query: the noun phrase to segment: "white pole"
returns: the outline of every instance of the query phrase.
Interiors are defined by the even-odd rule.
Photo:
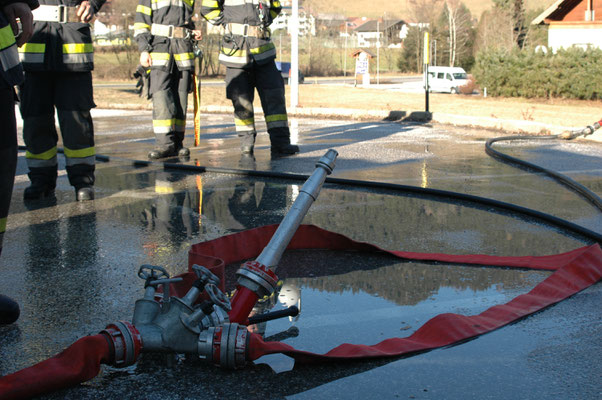
[[[345,19],[345,35],[344,44],[345,42],[344,49],[344,67],[343,65],[344,73],[344,77],[346,77],[346,73],[347,55],[347,44],[348,30],[347,19]]]
[[[377,49],[377,87],[379,84],[379,73],[380,65],[379,61],[380,61],[379,57],[380,49],[380,22],[381,21],[377,20],[377,39],[376,43]]]
[[[293,0],[292,5],[292,9],[291,28],[290,32],[291,36],[291,69],[289,79],[291,108],[294,110],[298,105],[298,74],[299,64],[298,59],[299,37],[299,17],[298,6],[299,8],[298,0]]]

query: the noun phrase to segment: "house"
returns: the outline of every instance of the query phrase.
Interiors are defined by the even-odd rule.
[[[602,0],[558,0],[535,19],[532,22],[533,25],[548,25],[548,47],[553,51],[560,48],[581,47],[586,49],[590,47],[596,47],[602,49]]]
[[[339,37],[341,29],[343,32],[344,30],[346,18],[343,14],[328,14],[320,13],[316,15],[316,30],[320,35],[324,36],[335,37]],[[349,31],[353,31],[350,28]]]
[[[289,6],[283,6],[281,12],[273,21],[269,27],[271,32],[281,31],[280,33],[285,32],[290,35],[292,14],[292,8]],[[316,35],[316,19],[302,7],[299,7],[298,12],[299,17],[298,22],[298,26],[299,36]],[[223,31],[223,26],[206,23],[207,30],[207,34],[221,34]]]
[[[133,26],[128,26],[127,30],[121,26],[113,25],[108,26],[100,21],[99,19],[95,19],[92,30],[93,40],[95,45],[104,46],[119,46],[129,44],[131,43],[131,39],[133,35]]]
[[[299,7],[298,12],[299,17],[298,24],[299,36],[316,35],[316,18],[308,12],[303,7]],[[290,36],[292,13],[291,7],[283,7],[281,13],[275,18],[270,26],[271,31],[274,32],[280,29],[286,30]]]
[[[357,38],[357,43],[358,47],[376,47],[377,45],[381,47],[394,47],[400,45],[407,32],[406,22],[402,20],[382,20],[369,20],[355,29],[354,32]]]

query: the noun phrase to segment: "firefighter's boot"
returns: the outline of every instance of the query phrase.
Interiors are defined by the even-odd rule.
[[[182,157],[188,157],[190,154],[189,148],[183,147],[182,143],[178,144],[176,143],[162,148],[158,148],[151,150],[148,154],[148,158],[152,160],[156,160],[164,158],[177,156]]]
[[[40,199],[53,196],[56,185],[57,173],[57,167],[38,167],[40,168],[32,167],[28,175],[32,184],[24,190],[24,199],[29,200]]]
[[[66,167],[70,183],[74,188],[76,201],[86,201],[94,199],[94,191],[93,187],[95,180],[94,173],[95,167],[94,165],[80,164],[71,165]]]
[[[252,132],[251,133],[243,134],[244,135],[239,134],[239,137],[241,137],[241,153],[244,154],[253,154],[254,150],[254,146],[256,135],[256,133]]]
[[[190,151],[189,149],[185,147],[181,147],[178,151],[178,156],[181,157],[189,157],[190,155]]]
[[[75,193],[76,191],[76,200],[80,202],[85,201],[89,201],[94,199],[94,191],[93,187],[89,186],[82,186],[84,187],[76,188]]]
[[[283,145],[272,145],[271,148],[271,153],[274,155],[281,156],[292,155],[298,153],[300,149],[297,145],[289,144],[285,144]]]
[[[271,154],[277,157],[282,156],[286,156],[295,154],[299,152],[299,146],[291,144],[290,139],[290,132],[288,127],[274,127],[272,128],[268,128],[268,132],[270,137],[271,147]]]
[[[19,317],[20,313],[20,309],[18,304],[12,299],[6,296],[0,294],[0,325],[9,324],[14,323]]]
[[[148,154],[148,158],[152,160],[156,160],[169,157],[175,156],[177,153],[174,146],[167,146],[169,147],[162,148],[158,148],[151,150]]]

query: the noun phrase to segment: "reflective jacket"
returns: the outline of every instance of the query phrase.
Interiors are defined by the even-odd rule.
[[[214,25],[221,25],[224,31],[219,58],[220,62],[226,66],[242,68],[249,65],[254,61],[258,64],[264,64],[276,58],[276,49],[271,40],[269,26],[281,11],[281,5],[279,0],[202,0],[201,14],[206,20]]]
[[[22,83],[23,79],[23,70],[19,61],[19,57],[14,34],[6,18],[2,12],[3,7],[17,1],[5,0],[0,0],[0,79],[5,82],[0,83],[0,88],[8,86],[9,87]],[[25,2],[33,9],[38,6],[37,0],[30,0]]]
[[[140,0],[136,10],[134,29],[134,36],[137,41],[140,52],[150,52],[152,61],[151,68],[168,71],[172,61],[176,62],[179,70],[194,70],[194,63],[193,43],[191,39],[182,38],[175,38],[151,33],[153,23],[166,27],[171,26],[178,28],[194,29],[192,18],[194,10],[194,0]]]
[[[73,22],[62,23],[58,22],[36,21],[34,13],[34,32],[32,38],[23,46],[19,50],[20,56],[24,69],[31,72],[48,71],[60,72],[65,71],[84,72],[93,70],[93,47],[89,23]],[[62,5],[72,7],[78,6],[83,0],[40,0],[40,5]],[[106,0],[90,0],[93,11],[97,13]]]
[[[23,79],[23,71],[19,59],[15,38],[13,32],[0,8],[0,76],[4,82],[0,82],[0,89],[16,85],[21,83]]]

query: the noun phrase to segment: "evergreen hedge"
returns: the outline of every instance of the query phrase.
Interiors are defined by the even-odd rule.
[[[478,54],[472,72],[477,83],[482,89],[486,87],[488,95],[511,97],[542,98],[564,98],[590,100],[602,100],[602,49],[591,49],[569,48],[546,54],[529,50],[517,50],[509,51],[501,49],[489,49]]]

